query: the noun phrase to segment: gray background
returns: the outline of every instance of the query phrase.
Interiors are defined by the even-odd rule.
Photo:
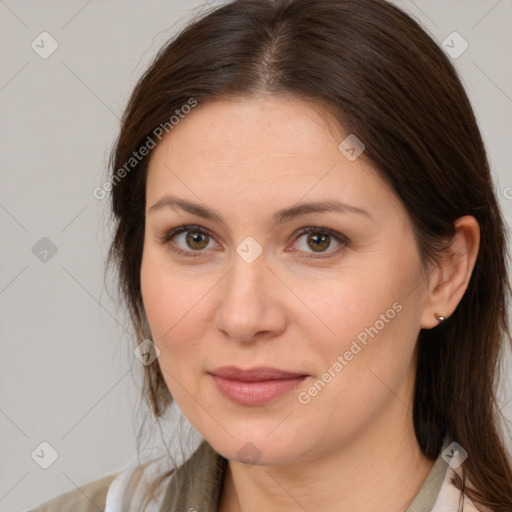
[[[97,201],[91,192],[104,181],[107,158],[119,125],[119,119],[133,86],[159,47],[197,11],[210,6],[205,2],[185,0],[159,1],[0,1],[0,59],[1,153],[0,225],[2,233],[0,279],[1,334],[0,357],[0,505],[2,511],[24,510],[121,468],[136,457],[136,436],[142,413],[137,409],[142,367],[129,348],[126,314],[112,302],[104,287],[103,268],[111,232],[105,219],[109,200]],[[415,17],[440,44],[455,30],[469,43],[469,48],[454,61],[475,109],[490,157],[497,189],[508,224],[512,225],[512,156],[510,139],[512,120],[511,22],[512,4],[510,0],[449,1],[403,0],[396,3]],[[44,30],[50,33],[60,46],[45,60],[30,45]],[[42,469],[30,455],[46,440],[59,454],[49,469]],[[508,419],[512,417],[512,381],[509,362],[499,398]],[[58,251],[44,262],[32,251],[43,236],[49,239]],[[156,435],[146,446],[156,446],[160,441]]]

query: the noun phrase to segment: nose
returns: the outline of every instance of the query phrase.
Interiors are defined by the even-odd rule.
[[[255,262],[248,263],[237,256],[233,266],[224,279],[223,286],[217,291],[220,295],[214,321],[216,329],[220,330],[226,337],[234,341],[246,343],[262,339],[268,339],[278,336],[286,329],[287,317],[284,305],[283,286],[268,266],[263,254]]]

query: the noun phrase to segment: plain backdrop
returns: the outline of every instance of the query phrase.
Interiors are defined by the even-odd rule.
[[[198,10],[222,3],[190,0],[145,1],[41,1],[0,0],[0,120],[1,152],[0,225],[1,229],[0,278],[0,511],[24,510],[120,469],[136,457],[136,433],[141,419],[137,411],[142,370],[133,354],[128,319],[105,291],[103,270],[111,230],[104,220],[109,202],[95,199],[91,191],[103,183],[107,158],[119,126],[119,119],[133,86],[158,49]],[[508,0],[447,1],[403,0],[396,3],[416,18],[440,45],[456,30],[469,47],[454,61],[474,107],[487,146],[499,196],[509,227],[512,223],[512,72],[510,67],[512,42],[512,2]],[[512,418],[512,389],[509,362],[499,398],[506,416]],[[43,59],[44,54],[58,44],[55,52]],[[56,458],[46,470],[40,466]],[[462,38],[454,42],[461,50]]]

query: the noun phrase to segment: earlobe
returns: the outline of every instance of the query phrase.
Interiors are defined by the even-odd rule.
[[[472,216],[464,216],[457,219],[454,224],[455,230],[454,236],[449,247],[439,260],[435,279],[431,282],[421,320],[421,329],[431,329],[443,322],[449,322],[449,318],[455,310],[467,289],[477,258],[480,242],[480,231],[478,221]]]

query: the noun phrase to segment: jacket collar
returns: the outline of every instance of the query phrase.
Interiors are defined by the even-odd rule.
[[[192,455],[164,481],[164,486],[157,503],[147,508],[148,512],[178,512],[193,510],[204,512],[216,512],[219,502],[228,461],[211,447],[207,441],[203,441]],[[463,456],[457,444],[446,438],[439,456],[421,488],[405,512],[458,512],[461,499],[461,492],[455,485],[455,475],[462,476],[462,468]],[[156,474],[163,474],[166,469],[164,458],[151,477],[145,474],[146,468],[134,463],[118,475],[108,489],[105,512],[130,512],[140,510],[140,505],[147,492],[147,484]],[[479,512],[471,500],[464,495],[464,512]]]

